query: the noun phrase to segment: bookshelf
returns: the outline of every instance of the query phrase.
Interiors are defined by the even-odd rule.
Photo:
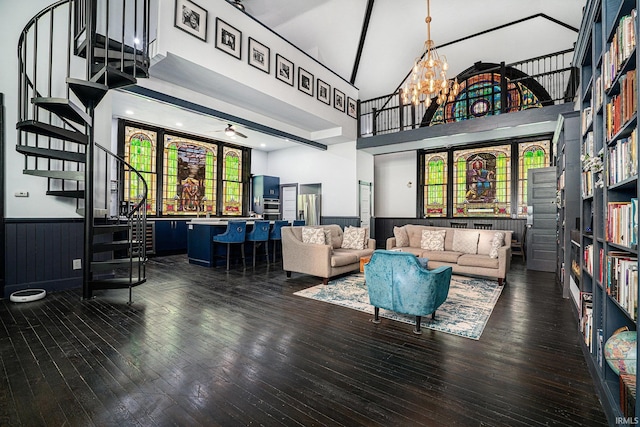
[[[628,403],[629,396],[638,396],[635,379],[625,380],[621,387],[620,379],[604,360],[603,347],[607,340],[621,327],[637,330],[638,308],[638,274],[637,225],[638,173],[637,114],[638,94],[636,74],[640,57],[636,52],[636,40],[638,32],[638,0],[587,0],[576,47],[574,61],[580,68],[581,85],[579,102],[580,114],[580,229],[569,247],[572,254],[580,256],[579,275],[579,296],[577,308],[580,330],[584,339],[583,349],[606,414],[613,425],[621,417],[640,417],[640,405]],[[632,383],[633,390],[627,390]]]
[[[572,239],[571,232],[579,229],[580,183],[581,164],[580,159],[580,121],[581,115],[579,111],[575,111],[559,115],[556,130],[553,137],[554,151],[556,158],[558,206],[557,211],[557,232],[558,254],[556,273],[558,281],[563,291],[563,297],[567,298],[571,296],[575,304],[579,307],[580,296],[579,281],[575,274],[571,274],[572,261],[579,260],[570,248]]]

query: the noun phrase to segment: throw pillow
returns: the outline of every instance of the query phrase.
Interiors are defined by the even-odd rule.
[[[367,248],[368,247],[369,233],[369,228],[367,227],[362,227],[362,228],[351,226],[346,227],[349,228],[355,228],[359,230],[364,230],[363,239],[363,249]]]
[[[494,259],[498,257],[498,249],[504,245],[504,238],[505,236],[503,232],[496,232],[492,241],[490,252],[489,254],[490,258],[494,258]]]
[[[393,232],[396,240],[396,247],[408,247],[409,245],[409,239],[407,231],[405,227],[404,226],[400,227],[394,226]]]
[[[355,249],[360,250],[364,249],[364,238],[366,230],[363,228],[351,227],[347,227],[344,231],[342,245],[341,247],[347,249]]]
[[[325,234],[323,229],[321,228],[307,227],[303,227],[302,232],[302,239],[303,243],[318,244],[325,245]]]
[[[446,230],[422,230],[421,247],[423,249],[434,251],[444,251],[444,243],[446,234]]]
[[[477,254],[477,249],[479,237],[479,232],[468,231],[464,230],[455,230],[454,232],[452,250],[456,252],[460,252],[470,254]]]

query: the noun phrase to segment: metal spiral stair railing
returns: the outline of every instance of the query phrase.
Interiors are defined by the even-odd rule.
[[[148,0],[110,0],[98,7],[98,0],[61,0],[42,10],[29,21],[21,33],[18,45],[19,92],[18,96],[17,151],[24,154],[24,174],[47,178],[47,195],[74,200],[77,212],[84,216],[83,298],[91,298],[95,289],[129,288],[129,302],[132,287],[145,282],[145,235],[147,199],[147,185],[142,175],[121,158],[95,142],[94,111],[108,90],[136,83],[136,78],[148,76]],[[138,182],[144,191],[134,196],[136,203],[114,217],[108,219],[110,186],[114,174]],[[101,206],[95,207],[99,195],[104,195]],[[124,199],[124,193],[120,190],[118,206]],[[113,23],[112,15],[119,16],[119,21]],[[115,167],[111,166],[110,159],[115,159]],[[110,7],[119,13],[110,14]]]

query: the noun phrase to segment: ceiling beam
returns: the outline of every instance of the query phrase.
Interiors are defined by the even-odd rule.
[[[365,42],[373,7],[374,0],[368,0],[362,27],[357,53],[355,58],[354,65],[351,76],[350,83],[354,86],[356,78]]]

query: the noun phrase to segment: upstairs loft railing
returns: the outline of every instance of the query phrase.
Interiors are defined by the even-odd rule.
[[[518,106],[518,110],[572,102],[577,91],[578,83],[577,68],[570,64],[574,49],[570,49],[510,64],[501,63],[495,66],[479,63],[458,75],[459,82],[476,75],[493,73],[498,81],[494,84],[487,85],[480,90],[469,89],[453,101],[445,103],[445,110],[449,107],[455,107],[455,115],[442,115],[440,123],[447,123],[491,115],[504,114],[515,110],[509,107],[508,102],[503,102],[501,92],[509,93],[515,87],[523,86],[529,89],[533,87],[543,89],[544,96],[531,97],[524,103]],[[359,122],[358,137],[367,137],[398,132],[430,125],[429,121],[438,106],[434,103],[428,108],[422,103],[416,105],[403,102],[402,88],[392,94],[359,102]],[[478,103],[478,101],[485,98],[488,102]]]

